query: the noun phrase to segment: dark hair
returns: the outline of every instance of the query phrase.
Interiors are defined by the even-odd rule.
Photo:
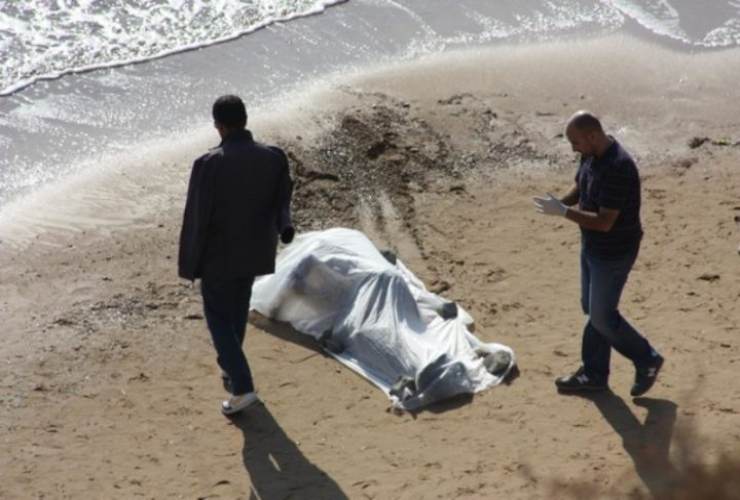
[[[244,103],[241,98],[235,95],[223,95],[214,102],[212,110],[213,118],[216,123],[228,128],[245,128],[247,121],[247,115]]]
[[[582,131],[593,131],[602,132],[603,130],[602,125],[598,118],[592,114],[588,112],[580,112],[571,119],[570,125],[575,128]]]

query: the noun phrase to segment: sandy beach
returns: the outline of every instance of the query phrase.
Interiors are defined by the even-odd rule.
[[[475,318],[478,337],[513,347],[521,375],[510,383],[413,414],[394,415],[381,391],[325,355],[314,344],[286,326],[252,315],[245,346],[263,404],[230,421],[217,410],[224,393],[203,318],[199,291],[176,277],[177,241],[191,159],[218,140],[206,132],[169,153],[147,158],[124,179],[111,172],[89,197],[101,201],[100,186],[125,185],[126,206],[137,212],[133,222],[96,227],[94,220],[115,220],[116,202],[73,205],[85,196],[70,197],[79,224],[44,226],[46,231],[0,242],[0,315],[3,319],[3,360],[0,377],[0,498],[218,498],[377,499],[476,498],[544,499],[577,497],[559,484],[584,485],[587,497],[621,497],[634,492],[658,495],[694,457],[709,464],[740,449],[740,339],[740,126],[737,115],[740,52],[736,50],[692,55],[621,37],[450,53],[335,80],[297,96],[271,117],[252,115],[251,127],[259,139],[286,147],[296,181],[295,216],[299,232],[336,226],[360,228],[381,248],[392,248],[431,289],[463,305]],[[577,160],[562,135],[565,119],[582,107],[593,111],[637,159],[642,178],[644,239],[639,259],[623,296],[621,309],[667,358],[660,380],[645,398],[628,397],[634,370],[624,358],[612,357],[611,392],[591,399],[556,394],[553,379],[578,367],[583,316],[579,308],[578,228],[567,221],[536,215],[531,198],[546,192],[563,193],[572,185]],[[63,201],[45,210],[64,214]]]

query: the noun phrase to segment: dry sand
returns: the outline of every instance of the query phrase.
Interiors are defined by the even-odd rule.
[[[64,228],[46,232],[21,250],[10,241],[0,242],[0,313],[3,329],[0,381],[0,498],[513,498],[555,498],[554,482],[584,481],[606,492],[657,491],[681,464],[680,444],[693,435],[705,460],[740,448],[740,339],[740,226],[740,131],[737,118],[739,52],[681,55],[631,40],[616,39],[448,55],[341,80],[306,97],[282,117],[253,125],[258,137],[287,145],[297,178],[296,217],[301,231],[341,224],[362,228],[382,247],[392,247],[429,286],[464,305],[475,317],[479,336],[514,348],[522,375],[511,383],[413,415],[388,413],[386,396],[285,326],[253,316],[245,346],[264,403],[231,422],[218,413],[223,394],[197,291],[175,277],[176,248],[185,184],[194,150],[143,165],[168,173],[166,193],[131,223],[94,230],[77,220],[78,232]],[[578,229],[567,221],[535,215],[530,197],[549,191],[564,192],[572,182],[577,162],[559,133],[570,112],[589,107],[639,160],[643,181],[645,243],[622,300],[622,310],[668,359],[660,380],[646,398],[628,397],[633,371],[627,360],[613,356],[612,393],[591,399],[557,395],[552,379],[578,366],[582,317],[578,304]],[[147,194],[157,186],[143,175],[132,180]],[[697,148],[688,146],[693,137],[709,138]]]

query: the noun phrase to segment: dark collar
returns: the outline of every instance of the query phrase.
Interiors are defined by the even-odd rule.
[[[219,146],[235,142],[254,142],[253,137],[251,132],[247,129],[232,131],[230,134],[223,138]]]
[[[595,159],[599,161],[603,160],[608,159],[616,155],[619,146],[618,142],[615,138],[610,135],[609,138],[612,141],[610,145],[604,152],[601,157]]]
[[[608,148],[604,152],[600,157],[592,156],[590,158],[590,162],[593,168],[599,168],[603,165],[609,164],[611,160],[615,158],[618,152],[619,144],[617,140],[614,137],[610,136],[608,137],[613,141]]]

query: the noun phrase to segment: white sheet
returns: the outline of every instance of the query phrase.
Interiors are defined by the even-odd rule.
[[[481,342],[468,330],[473,320],[461,307],[457,306],[457,317],[445,319],[441,315],[456,308],[427,289],[398,258],[394,264],[385,258],[363,233],[351,229],[335,228],[301,235],[278,255],[275,274],[258,278],[253,289],[252,308],[267,317],[289,323],[298,331],[313,337],[336,359],[368,379],[386,393],[396,409],[416,410],[430,403],[464,393],[474,393],[499,384],[516,363],[513,351],[502,344]]]

